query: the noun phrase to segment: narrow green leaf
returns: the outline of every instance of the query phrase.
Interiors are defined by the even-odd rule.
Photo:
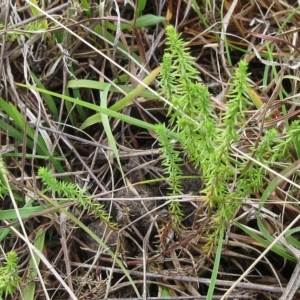
[[[80,2],[85,14],[88,18],[91,18],[91,14],[89,2],[86,0],[80,0]]]
[[[26,131],[27,137],[27,146],[32,149],[34,145],[35,131],[34,129],[28,126],[23,116],[12,103],[9,103],[0,97],[0,106],[6,113],[10,118],[14,120],[14,124],[19,127],[22,132]],[[48,157],[48,158],[53,164],[57,172],[61,173],[65,172],[61,165],[60,161],[54,158],[49,152],[43,139],[41,135],[38,135],[36,149],[37,147],[37,154]],[[3,129],[7,129],[9,133],[13,137],[20,141],[24,141],[24,134],[15,129],[0,119],[0,125]],[[64,177],[64,180],[71,180],[67,177]],[[36,88],[41,90],[45,91],[44,89]]]
[[[44,94],[45,101],[49,110],[54,117],[55,120],[58,120],[58,113],[57,106],[54,101],[54,100],[50,95],[46,94]],[[45,88],[41,81],[36,77],[34,73],[30,72],[31,76],[36,84],[39,88],[45,89]]]
[[[112,45],[114,45],[115,37],[115,36],[106,30],[103,30],[103,29],[99,22],[94,28],[94,32],[100,37],[106,36],[104,37],[108,40],[109,40]],[[124,56],[126,58],[128,58],[128,51],[127,46],[125,46],[122,42],[118,42],[117,47],[124,51],[120,51],[120,54]],[[137,62],[141,64],[142,62],[141,58],[134,52],[133,51],[132,56]],[[114,24],[115,28],[114,31],[116,30],[116,26]],[[107,22],[106,20],[105,25]]]
[[[145,8],[147,1],[148,0],[138,0],[137,3],[137,12],[138,16],[142,13]]]
[[[1,128],[8,133],[9,136],[14,138],[16,141],[23,142],[24,140],[24,134],[20,132],[10,125],[8,124],[4,121],[0,119],[0,128]],[[34,144],[32,140],[28,138],[27,141],[27,146],[32,149]]]
[[[124,181],[125,183],[125,177],[123,172],[118,150],[116,144],[113,134],[110,127],[109,120],[107,114],[105,114],[101,113],[101,117],[103,126],[108,139],[109,145],[112,149],[114,153],[121,172]],[[109,86],[107,86],[105,90],[103,92],[101,96],[101,100],[100,104],[103,109],[107,109],[107,99],[109,90]]]
[[[164,23],[166,19],[163,17],[150,14],[146,14],[148,15],[141,16],[136,19],[135,28],[144,28],[158,24],[161,22]],[[108,29],[115,31],[117,30],[117,26],[114,24],[108,21],[106,21],[105,24]],[[133,24],[120,24],[121,30],[132,30],[133,28]]]
[[[78,88],[84,88],[101,90],[103,91],[107,86],[111,86],[109,91],[114,92],[121,93],[122,90],[126,95],[132,91],[133,87],[132,86],[118,85],[118,88],[108,83],[104,82],[100,82],[92,80],[82,79],[78,79],[80,80],[70,80],[67,85],[67,88],[77,89]],[[147,99],[159,99],[159,97],[150,91],[146,90],[147,91],[143,90],[138,95]]]
[[[125,107],[127,105],[136,97],[141,94],[141,92],[145,90],[145,86],[141,84],[139,84],[136,88],[132,90],[123,98],[109,108],[110,110],[114,111],[118,111]],[[97,114],[96,116],[92,116],[87,119],[81,126],[82,127],[79,128],[84,129],[96,123],[101,121],[101,114]],[[143,80],[144,84],[148,85],[155,79],[159,72],[161,68],[159,67],[155,69]],[[112,87],[108,86],[109,90]]]
[[[239,223],[234,221],[234,224],[241,229],[255,240],[267,248],[271,243],[268,241],[264,239],[242,224]],[[284,249],[280,248],[276,246],[273,246],[272,251],[282,257],[291,261],[296,262],[296,259],[292,256]]]
[[[27,273],[27,280],[28,284],[24,287],[23,294],[23,299],[35,299],[35,295],[36,285],[35,279],[37,278],[37,272],[35,269],[35,265],[32,257],[29,262],[29,269]],[[45,238],[45,234],[46,232],[44,228],[39,228],[36,233],[36,239],[34,243],[35,247],[42,252],[44,245]],[[40,257],[34,252],[35,262],[36,260],[37,265],[39,265],[40,261]]]
[[[111,110],[118,111],[125,107],[127,105],[136,97],[141,94],[141,92],[145,90],[145,86],[141,84],[137,84],[139,85],[134,89],[129,92],[125,97],[120,100],[115,104],[110,107]],[[142,82],[146,85],[150,85],[150,84],[156,77],[161,69],[161,67],[158,67],[152,71]]]
[[[201,13],[200,7],[196,0],[192,0],[194,10],[195,10],[198,15],[199,19],[200,19],[202,24],[207,28],[209,27],[208,22],[207,24],[205,16]],[[205,3],[203,6],[205,7]],[[205,2],[205,0],[202,1]]]
[[[285,235],[286,240],[293,246],[298,249],[300,250],[300,243],[297,239],[292,236],[295,232],[296,233],[300,232],[300,226],[297,227],[289,230],[288,231]]]
[[[68,117],[71,123],[74,127],[78,127],[75,114],[74,113],[74,105],[68,101],[63,104],[65,105]],[[67,88],[64,93],[67,96],[71,96],[69,95],[69,91]]]
[[[115,118],[133,125],[155,132],[155,125],[151,124],[123,114],[113,111],[110,109],[104,109],[96,105],[89,103],[85,102],[81,100],[70,97],[46,90],[41,89],[33,86],[29,86],[24,84],[18,83],[16,83],[16,85],[30,89],[32,89],[43,93],[47,93],[53,96],[62,98],[66,100],[77,104],[82,106],[93,110],[99,112],[106,114],[111,117]],[[180,140],[180,136],[177,134],[173,132],[168,130],[168,135],[169,133],[170,137],[176,140]]]
[[[223,227],[220,231],[218,245],[215,258],[213,270],[210,283],[209,288],[206,299],[209,300],[213,299],[214,291],[218,274],[219,266],[222,253],[222,248],[223,242],[224,230]]]
[[[263,235],[268,241],[270,243],[274,242],[274,238],[268,231],[264,226],[261,220],[260,213],[263,206],[266,201],[277,187],[278,187],[280,183],[284,181],[285,180],[280,177],[275,177],[270,183],[264,192],[261,198],[261,200],[258,208],[258,212],[257,223],[259,228]],[[300,160],[297,160],[291,165],[286,168],[280,173],[283,177],[287,177],[287,178],[294,174],[299,168],[300,166]],[[281,245],[277,245],[278,248],[283,252],[287,252],[287,250]]]
[[[158,16],[150,14],[146,14],[148,15],[141,16],[137,18],[136,23],[136,28],[144,28],[155,25],[161,22],[163,23],[166,20],[165,17]]]
[[[6,112],[8,116],[14,120],[15,125],[21,129],[23,132],[25,129],[27,134],[31,139],[33,141],[35,133],[35,132],[31,127],[27,126],[27,124],[23,116],[12,103],[7,103],[4,99],[0,98],[0,107]],[[38,136],[37,143],[37,150],[40,154],[47,155],[48,153],[45,143],[41,136]],[[24,141],[24,137],[23,135],[23,139]]]
[[[29,207],[25,206],[19,209],[20,217],[25,218],[40,212],[42,216],[44,214],[42,212],[46,210],[47,209],[54,207],[53,206],[49,204],[50,205],[42,206],[44,207],[38,206]],[[9,209],[5,210],[0,210],[0,220],[8,220],[6,219],[13,220],[17,218],[17,217],[16,213],[14,209]],[[58,201],[57,203],[58,205],[62,205],[68,202],[69,201]],[[53,210],[53,213],[57,212],[57,210]]]

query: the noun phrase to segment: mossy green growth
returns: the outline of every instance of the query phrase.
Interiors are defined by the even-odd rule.
[[[17,291],[18,283],[19,283],[21,279],[17,272],[17,263],[18,257],[16,253],[17,252],[12,251],[10,252],[9,252],[3,266],[1,267],[0,268],[0,300],[5,299],[10,295],[12,295]]]
[[[238,130],[246,126],[244,111],[251,101],[247,90],[251,86],[247,79],[249,75],[247,71],[247,62],[241,61],[232,79],[231,90],[227,97],[227,110],[218,116],[215,112],[213,104],[207,87],[201,83],[194,59],[190,54],[188,46],[175,31],[172,26],[168,26],[166,30],[167,42],[167,48],[163,58],[162,69],[159,79],[159,85],[161,93],[169,102],[168,106],[169,128],[179,135],[179,142],[189,158],[201,172],[205,188],[200,192],[206,204],[211,210],[212,217],[210,226],[211,230],[206,247],[208,253],[214,252],[219,236],[224,232],[238,207],[238,203],[236,199],[240,199],[249,190],[241,187],[238,194],[235,189],[231,189],[230,185],[234,180],[237,170],[232,166],[231,151],[231,145],[238,142]],[[158,135],[163,154],[163,165],[169,177],[170,185],[172,190],[171,195],[177,195],[179,188],[178,176],[181,162],[178,153],[174,153],[173,144],[169,139],[162,125],[158,125],[156,131]],[[182,218],[182,213],[179,209],[179,205],[175,204],[175,219],[179,222]]]
[[[41,178],[42,182],[46,184],[46,189],[51,190],[57,193],[61,196],[63,196],[69,199],[78,201],[78,205],[87,211],[88,214],[94,214],[99,217],[100,220],[106,222],[109,226],[114,227],[117,225],[111,221],[110,218],[103,205],[93,202],[92,198],[86,194],[86,191],[75,184],[61,181],[59,181],[54,177],[49,169],[42,167],[38,170],[38,174]]]

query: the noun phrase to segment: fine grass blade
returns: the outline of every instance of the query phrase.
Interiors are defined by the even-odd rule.
[[[161,22],[164,23],[166,19],[164,18],[166,17],[157,16],[150,14],[146,14],[148,15],[141,16],[136,19],[136,23],[134,24],[120,24],[121,30],[131,30],[134,28],[144,28],[155,25]],[[117,30],[117,26],[110,22],[106,21],[105,24],[105,25],[108,29],[116,31]]]
[[[267,240],[270,245],[274,240],[274,238],[268,231],[264,226],[260,217],[260,213],[263,206],[266,201],[269,197],[275,190],[284,179],[280,177],[275,177],[270,183],[269,185],[264,192],[261,198],[261,201],[258,208],[258,214],[257,223],[260,230],[263,235]],[[284,177],[289,177],[295,173],[296,173],[300,166],[300,160],[297,160],[290,166],[284,169],[280,174]],[[281,245],[277,245],[276,248],[277,248],[281,251],[288,253],[286,249]]]
[[[34,200],[32,199],[26,203],[25,204],[22,208],[18,208],[18,212],[21,218],[25,219],[38,214],[43,216],[43,212],[46,211],[49,213],[49,209],[53,208],[53,205],[49,204],[42,207],[40,206],[32,206]],[[15,209],[6,209],[8,210],[4,210],[0,211],[0,220],[8,220],[12,223],[16,222],[18,217]],[[0,229],[0,244],[11,231],[11,228],[2,228],[4,229]],[[63,205],[71,201],[59,201],[57,202],[58,206]],[[50,213],[54,213],[58,211],[58,209],[52,209]],[[16,224],[15,227],[19,227],[19,224]]]
[[[206,300],[210,300],[213,299],[214,291],[218,274],[219,266],[222,253],[222,249],[223,241],[224,231],[223,227],[220,231],[218,245],[215,257],[213,270],[212,274],[208,292],[206,298]]]
[[[34,146],[35,134],[35,130],[28,125],[26,120],[24,117],[12,103],[9,103],[0,97],[0,106],[3,111],[7,114],[7,116],[13,120],[15,125],[19,130],[16,129],[7,124],[5,121],[0,120],[0,128],[7,130],[10,136],[21,142],[25,141],[24,140],[24,131],[27,135],[27,146],[32,150]],[[46,156],[53,164],[55,168],[58,172],[63,173],[64,170],[59,160],[55,159],[49,152],[45,142],[41,135],[39,134],[36,140],[36,149],[38,155]],[[38,89],[43,90],[45,89],[35,88]]]
[[[57,97],[61,98],[74,103],[93,110],[97,112],[100,112],[106,114],[111,117],[115,118],[133,125],[155,132],[156,128],[155,125],[145,122],[129,116],[116,112],[110,109],[105,109],[98,106],[94,104],[88,103],[84,101],[67,96],[63,95],[57,93],[42,89],[35,87],[19,83],[15,85],[31,89]],[[180,140],[180,136],[176,133],[169,130],[168,129],[168,133],[169,137],[178,141]]]
[[[290,229],[285,235],[285,237],[288,243],[296,248],[300,250],[300,243],[297,239],[292,236],[295,233],[299,233],[300,231],[300,226],[297,227],[292,229]]]
[[[53,208],[53,206],[49,204],[50,205],[42,206],[36,206],[30,207],[28,204],[31,202],[27,202],[24,207],[20,208],[19,209],[19,213],[22,218],[26,218],[36,214],[40,213],[40,215],[43,215],[43,211]],[[14,209],[9,209],[5,210],[1,210],[0,213],[0,220],[6,220],[8,219],[12,221],[13,220],[17,218],[17,217],[16,213]],[[66,204],[68,201],[58,201],[57,203],[59,206],[62,205]],[[57,209],[52,211],[53,213],[57,212]],[[32,204],[33,203],[29,204],[32,205]]]
[[[236,222],[233,223],[256,241],[266,248],[270,245],[270,242],[265,239],[261,237],[246,226],[243,225],[243,224]],[[272,249],[273,252],[284,258],[294,262],[296,261],[294,257],[292,256],[284,249],[274,246]]]
[[[145,85],[139,84],[136,88],[130,91],[126,96],[116,103],[109,108],[110,110],[115,111],[119,111],[127,105],[136,97],[142,93],[145,89]],[[81,125],[80,129],[84,129],[101,121],[101,117],[102,115],[101,113],[99,114],[95,114],[90,117]],[[149,85],[155,79],[158,74],[160,70],[160,67],[158,67],[149,74],[143,81],[144,84]],[[109,85],[104,88],[109,90],[111,89],[111,85]]]
[[[205,28],[209,28],[209,24],[206,22],[206,18],[201,12],[201,11],[198,1],[194,0],[192,0],[194,10],[195,10],[198,15],[199,18],[201,22],[205,27]]]
[[[111,86],[110,87],[109,91],[112,92],[128,94],[129,93],[133,90],[132,86],[119,85],[116,87],[112,85],[109,83],[104,82],[100,82],[93,80],[84,79],[80,79],[78,80],[70,80],[67,85],[67,88],[73,88],[71,89],[78,88],[83,88],[101,90],[103,91],[107,86]],[[159,99],[159,97],[150,91],[146,90],[140,92],[139,96],[143,97],[147,99]]]
[[[52,115],[54,116],[54,120],[58,120],[58,114],[57,105],[56,105],[54,100],[50,95],[44,94],[44,98],[48,108]],[[37,86],[38,87],[42,89],[46,89],[45,88],[41,81],[36,77],[34,73],[30,72],[32,78]]]
[[[261,209],[266,201],[284,179],[280,177],[275,177],[270,183],[264,192],[261,198],[261,201],[258,208],[258,214],[257,223],[260,231],[265,238],[262,238],[248,229],[243,225],[236,222],[235,221],[235,225],[239,227],[257,241],[266,247],[268,247],[274,240],[274,238],[268,231],[264,226],[260,216]],[[272,251],[283,257],[292,261],[296,261],[289,253],[284,246],[278,244],[272,248]],[[299,166],[299,159],[290,166],[283,170],[280,174],[284,177],[289,177],[295,173],[299,169],[300,165]]]
[[[101,113],[101,117],[103,126],[108,139],[109,145],[112,149],[114,153],[121,172],[124,182],[126,182],[125,179],[124,173],[123,173],[120,159],[118,151],[114,137],[112,132],[107,114]],[[101,100],[100,105],[103,109],[107,109],[107,98],[109,90],[109,86],[107,86],[107,87],[103,92],[101,95]]]
[[[32,258],[31,258],[29,262],[29,268],[26,279],[28,283],[24,288],[23,293],[23,298],[28,300],[35,299],[35,297],[36,285],[35,280],[37,276],[37,273],[35,269],[35,265]],[[36,241],[35,239],[34,245],[38,250],[42,252],[44,245],[46,232],[44,228],[41,228],[37,230],[36,235]],[[36,263],[37,263],[38,266],[40,263],[40,257],[36,254],[34,253]]]

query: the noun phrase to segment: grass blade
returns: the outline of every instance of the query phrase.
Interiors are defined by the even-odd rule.
[[[120,159],[118,151],[114,137],[110,127],[109,120],[107,114],[101,113],[101,117],[104,129],[107,136],[109,145],[112,149],[114,153],[118,164],[120,168],[121,173],[125,184],[126,181],[125,180],[124,173],[123,173]],[[100,104],[102,108],[106,109],[107,107],[107,98],[109,90],[109,86],[107,86],[107,87],[104,91],[101,96],[101,102]]]
[[[217,248],[214,264],[213,270],[211,278],[211,282],[209,286],[209,288],[206,299],[209,300],[213,299],[213,295],[216,283],[220,262],[222,251],[223,239],[224,233],[224,229],[220,230],[218,247]]]

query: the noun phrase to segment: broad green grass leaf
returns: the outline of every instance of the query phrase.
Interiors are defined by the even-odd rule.
[[[52,204],[51,206],[50,204],[42,207],[43,206],[38,206],[28,207],[26,203],[26,206],[19,208],[19,212],[21,217],[24,218],[26,218],[37,213],[41,213],[47,209],[53,208]],[[0,210],[0,220],[8,220],[6,219],[13,220],[17,218],[17,217],[16,213],[14,209],[9,209],[5,210]],[[58,201],[57,204],[60,205],[66,204],[66,203],[70,201]],[[52,210],[53,213],[57,211],[58,210]]]
[[[145,90],[145,89],[144,85],[140,84],[136,87],[136,88],[132,90],[123,98],[109,108],[110,110],[114,111],[118,111],[125,107],[127,105],[136,97],[143,91]],[[97,114],[95,115],[90,117],[81,125],[80,129],[84,129],[101,121],[101,114]],[[159,72],[161,68],[159,67],[155,69],[143,80],[144,84],[148,85],[155,79]]]
[[[1,242],[11,233],[11,229],[9,228],[3,228],[5,229],[1,229],[0,232],[0,242]]]
[[[33,15],[36,16],[40,14],[39,10],[35,8],[36,7],[30,5],[30,9]],[[29,0],[29,2],[35,4],[37,6],[39,6],[36,0]]]
[[[162,286],[161,291],[161,297],[166,298],[168,298],[172,296],[169,291],[169,290],[166,286]]]
[[[67,85],[67,88],[77,89],[78,88],[84,88],[102,90],[102,91],[108,86],[110,86],[110,92],[114,92],[127,94],[131,92],[133,88],[131,87],[133,86],[118,85],[118,88],[108,83],[91,80],[84,79],[80,79],[78,80],[70,80]],[[151,92],[152,91],[145,90],[147,91],[142,91],[139,95],[147,99],[159,99],[159,97]]]
[[[24,129],[26,123],[23,116],[21,115],[15,106],[11,103],[6,102],[4,99],[0,98],[0,105],[1,109],[5,111],[10,118],[14,120],[14,124],[21,129]]]
[[[120,100],[115,104],[110,107],[111,110],[118,111],[125,107],[127,105],[136,97],[141,94],[141,92],[145,90],[145,86],[141,84],[138,84],[138,86],[127,94],[125,97]],[[161,69],[161,67],[158,67],[152,71],[142,82],[146,85],[150,85],[150,84],[156,77],[157,76]]]
[[[164,23],[165,21],[165,17],[158,16],[150,14],[146,14],[148,15],[141,16],[136,19],[136,28],[143,28],[155,25],[161,22]]]
[[[43,215],[43,211],[53,208],[54,206],[50,204],[43,206],[44,207],[38,206],[34,206],[32,207],[33,200],[29,200],[22,208],[19,208],[19,213],[22,219],[25,218],[29,217],[35,214],[40,213],[40,215]],[[10,222],[18,221],[17,220],[17,215],[15,209],[7,209],[9,210],[4,210],[0,211],[0,220],[10,220]],[[3,228],[5,229],[0,229],[0,244],[9,233],[10,235],[11,229],[9,228]],[[71,201],[58,201],[57,204],[58,206],[63,205]],[[60,209],[54,209],[50,212],[54,213],[58,211]],[[19,227],[19,224],[13,226]]]
[[[158,16],[150,14],[146,14],[148,15],[141,16],[136,19],[135,28],[144,28],[155,25],[161,22],[164,23],[165,23],[165,17]],[[115,31],[117,30],[117,26],[114,24],[108,21],[106,21],[105,24],[108,29]],[[133,28],[133,24],[120,24],[121,30],[132,30]]]
[[[102,113],[97,113],[87,118],[80,127],[81,130],[83,130],[93,125],[101,122],[102,120]]]
[[[43,93],[47,93],[53,96],[62,98],[66,100],[90,109],[92,110],[106,114],[111,117],[115,118],[133,125],[155,132],[156,127],[152,124],[145,122],[129,116],[113,111],[110,109],[105,109],[98,106],[94,104],[88,103],[81,100],[70,97],[53,92],[46,90],[41,89],[33,86],[29,86],[24,84],[18,83],[16,83],[16,85],[30,89],[32,89]],[[168,135],[169,133],[170,138],[174,139],[178,141],[180,140],[180,136],[178,134],[168,130]]]

